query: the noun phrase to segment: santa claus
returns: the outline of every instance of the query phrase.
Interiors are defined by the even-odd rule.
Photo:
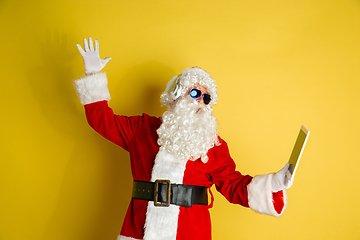
[[[177,76],[171,79],[161,97],[162,104],[170,109],[160,117],[155,117],[144,114],[140,116],[127,116],[115,115],[108,105],[110,99],[106,74],[100,71],[111,58],[100,59],[98,43],[95,39],[95,48],[90,37],[89,42],[84,38],[84,50],[78,45],[79,50],[84,60],[86,76],[74,81],[74,85],[81,102],[84,106],[88,122],[93,129],[109,140],[120,146],[129,152],[133,178],[134,180],[132,197],[118,240],[185,240],[211,239],[211,227],[209,210],[212,206],[213,200],[210,188],[214,183],[216,188],[229,202],[249,207],[256,212],[278,217],[282,215],[286,206],[286,190],[292,185],[291,176],[287,165],[275,174],[258,175],[254,177],[247,175],[243,175],[235,169],[235,164],[229,153],[227,143],[217,135],[217,127],[216,120],[212,114],[212,107],[217,101],[217,94],[215,82],[208,73],[197,67],[189,68]],[[208,204],[208,193],[212,201]]]

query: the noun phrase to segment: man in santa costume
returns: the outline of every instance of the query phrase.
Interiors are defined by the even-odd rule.
[[[207,240],[211,239],[211,227],[209,210],[212,206],[213,200],[210,188],[214,183],[216,188],[229,202],[248,207],[257,212],[278,217],[282,215],[286,206],[286,189],[292,185],[291,176],[287,165],[275,174],[258,175],[254,177],[243,175],[235,170],[236,166],[229,153],[227,143],[218,136],[216,120],[212,114],[212,107],[217,101],[217,94],[215,82],[208,73],[197,67],[189,68],[179,75],[171,79],[161,97],[162,104],[170,109],[159,118],[146,115],[128,117],[114,114],[108,103],[110,96],[107,84],[107,78],[105,72],[100,72],[110,58],[100,59],[98,43],[95,39],[95,49],[91,37],[89,42],[84,38],[84,50],[78,45],[79,50],[84,60],[86,76],[74,81],[74,85],[81,102],[84,106],[88,122],[92,128],[106,138],[129,152],[133,178],[134,180],[132,197],[118,240]],[[212,201],[208,204],[208,193]]]

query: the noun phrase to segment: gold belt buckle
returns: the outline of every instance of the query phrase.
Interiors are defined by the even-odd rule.
[[[154,193],[154,206],[169,207],[170,205],[170,200],[171,188],[171,184],[170,180],[155,180]],[[165,203],[159,202],[158,201],[159,183],[166,183],[167,185],[167,192],[166,201]]]

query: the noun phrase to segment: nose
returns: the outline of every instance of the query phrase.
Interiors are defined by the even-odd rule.
[[[200,97],[195,100],[197,101],[203,105],[205,105],[204,101],[203,100],[203,96]]]

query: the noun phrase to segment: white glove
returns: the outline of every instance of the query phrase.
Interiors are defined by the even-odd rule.
[[[111,58],[109,57],[104,59],[100,59],[99,52],[99,47],[98,40],[95,40],[95,51],[94,49],[92,39],[93,38],[89,37],[89,46],[86,38],[84,38],[84,46],[85,52],[80,45],[81,44],[77,44],[77,46],[82,56],[84,61],[85,71],[86,74],[90,74],[99,72],[107,63]]]
[[[289,167],[289,163],[287,163],[284,168],[283,168],[280,170],[275,174],[274,175],[272,181],[272,188],[273,192],[276,192],[290,188],[292,186],[293,182],[291,179],[292,174],[290,172],[288,169]]]

